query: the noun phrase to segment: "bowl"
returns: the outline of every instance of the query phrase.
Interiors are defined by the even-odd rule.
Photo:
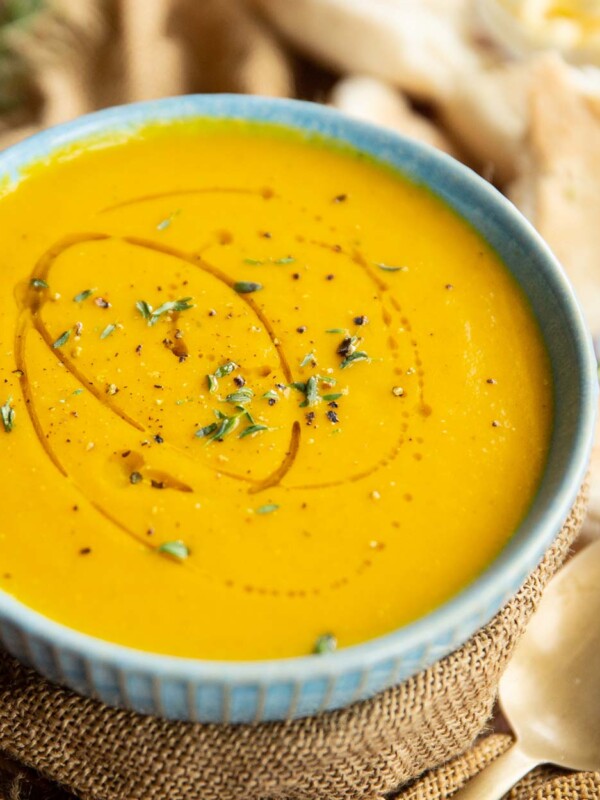
[[[109,704],[168,718],[217,723],[241,723],[296,718],[349,705],[404,680],[449,654],[490,620],[523,583],[558,534],[584,479],[592,442],[597,402],[597,365],[580,310],[562,268],[528,222],[498,191],[465,166],[429,147],[345,116],[325,107],[297,101],[240,96],[214,95],[178,97],[106,109],[35,135],[0,154],[0,179],[17,182],[26,168],[68,145],[82,145],[106,134],[132,134],[143,125],[197,118],[224,118],[266,122],[350,145],[433,192],[467,221],[496,250],[527,296],[536,316],[550,356],[554,381],[555,419],[547,465],[537,494],[525,519],[498,557],[472,584],[431,613],[387,635],[325,655],[251,662],[226,662],[179,658],[139,651],[86,635],[49,619],[0,591],[0,637],[8,651],[52,680]]]

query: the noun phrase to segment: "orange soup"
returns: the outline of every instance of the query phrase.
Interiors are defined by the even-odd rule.
[[[3,290],[0,301],[0,454],[4,524],[0,536],[0,588],[46,616],[97,637],[149,651],[200,658],[242,660],[303,655],[359,643],[415,620],[465,587],[485,569],[511,537],[533,499],[547,455],[552,420],[550,364],[531,310],[507,269],[476,232],[432,194],[354,152],[261,125],[195,122],[154,128],[62,153],[5,189],[1,198]]]

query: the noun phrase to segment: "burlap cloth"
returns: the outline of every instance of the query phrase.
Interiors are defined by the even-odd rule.
[[[111,708],[49,683],[5,655],[0,655],[0,751],[66,788],[83,800],[308,800],[373,800],[398,792],[402,800],[434,800],[450,797],[466,780],[510,746],[510,736],[496,734],[480,741],[463,755],[484,728],[492,712],[498,681],[545,585],[565,559],[581,525],[586,505],[583,490],[559,535],[541,563],[515,597],[494,618],[459,650],[402,684],[344,710],[291,722],[236,726],[223,726],[172,722]],[[543,799],[600,798],[600,774],[568,775],[545,768],[526,781],[511,797]],[[31,778],[13,770],[6,798],[67,797],[23,788]],[[410,781],[443,764],[441,768],[410,785]]]

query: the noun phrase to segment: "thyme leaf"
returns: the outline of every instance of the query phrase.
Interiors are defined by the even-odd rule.
[[[222,440],[236,429],[239,423],[239,418],[237,415],[229,417],[225,416],[221,421],[220,425],[218,425],[217,429],[208,439],[209,442],[218,441]]]
[[[279,504],[266,504],[259,507],[256,511],[259,514],[268,514],[273,512],[279,509]]]
[[[89,289],[83,291],[79,293],[73,297],[73,301],[77,303],[81,303],[90,297],[96,290],[95,288]]]
[[[9,397],[4,405],[0,406],[0,416],[5,432],[8,433],[13,430],[16,413],[12,405],[12,397]]]
[[[337,648],[337,639],[332,633],[325,633],[316,639],[313,651],[315,655],[323,655],[333,653]]]
[[[226,396],[226,402],[234,404],[242,404],[250,403],[254,396],[253,390],[248,387],[244,387]]]
[[[241,439],[245,438],[247,436],[253,436],[258,433],[269,430],[267,426],[260,424],[252,424],[246,428],[239,434],[238,438]]]
[[[315,357],[313,352],[310,352],[305,355],[300,363],[301,368],[306,366],[312,362],[315,361]]]
[[[318,389],[318,383],[319,381],[318,376],[311,376],[306,383],[306,389],[305,394],[306,398],[303,403],[300,404],[300,407],[305,407],[315,405],[321,402],[321,398]]]
[[[52,349],[57,349],[61,347],[66,344],[70,337],[71,333],[71,329],[63,332],[56,340],[52,345]]]
[[[175,218],[181,212],[180,208],[169,215],[157,224],[156,228],[158,231],[162,231],[168,228],[172,223]]]
[[[262,290],[263,286],[260,283],[248,281],[238,281],[233,284],[233,289],[238,293],[244,294],[251,293]]]
[[[407,271],[408,268],[404,266],[400,266],[390,265],[380,262],[375,262],[375,266],[376,266],[382,270],[388,272]]]
[[[210,435],[216,431],[218,427],[217,423],[211,423],[199,429],[195,433],[195,437],[200,438],[204,438]]]
[[[190,554],[187,546],[182,540],[166,541],[157,548],[157,552],[174,558],[180,560],[185,560]]]
[[[360,361],[365,361],[369,362],[370,358],[366,352],[362,351],[356,351],[347,356],[340,364],[340,368],[344,369],[350,366],[354,363]]]
[[[218,367],[215,371],[215,377],[222,378],[232,373],[238,366],[235,362],[231,361],[227,361]]]
[[[105,339],[109,337],[116,329],[116,327],[117,327],[115,323],[109,323],[104,329],[101,333],[100,335],[100,339]]]
[[[152,313],[152,308],[145,300],[141,300],[136,302],[135,306],[146,321],[150,320]]]

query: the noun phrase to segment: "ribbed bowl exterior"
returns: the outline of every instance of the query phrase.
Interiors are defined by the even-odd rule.
[[[441,659],[462,644],[479,628],[493,617],[497,610],[522,585],[518,581],[509,590],[439,639],[364,667],[341,670],[324,664],[323,672],[305,680],[274,681],[269,679],[241,683],[219,680],[216,669],[214,680],[185,679],[157,674],[149,663],[148,669],[132,670],[116,662],[88,656],[85,652],[61,647],[50,637],[35,636],[5,619],[0,619],[0,638],[5,648],[20,661],[34,668],[51,681],[108,704],[147,714],[173,719],[222,723],[247,723],[296,718],[342,707],[371,696],[410,677]],[[532,571],[537,562],[530,565]]]
[[[555,424],[545,476],[527,517],[494,563],[472,584],[431,614],[386,636],[327,655],[259,662],[212,662],[144,653],[90,637],[49,620],[0,590],[0,636],[6,650],[50,679],[108,704],[173,719],[221,723],[245,723],[296,718],[344,706],[370,696],[421,671],[463,644],[495,615],[537,565],[562,526],[582,484],[592,442],[597,402],[596,362],[582,316],[563,271],[539,236],[507,200],[469,169],[433,149],[319,106],[295,101],[239,96],[215,95],[172,98],[105,110],[41,133],[0,154],[0,180],[18,182],[24,168],[62,148],[113,132],[132,132],[149,123],[208,117],[258,121],[300,130],[309,138],[314,136],[344,143],[391,167],[432,191],[464,217],[496,250],[523,289],[538,320],[550,355],[554,377]]]

